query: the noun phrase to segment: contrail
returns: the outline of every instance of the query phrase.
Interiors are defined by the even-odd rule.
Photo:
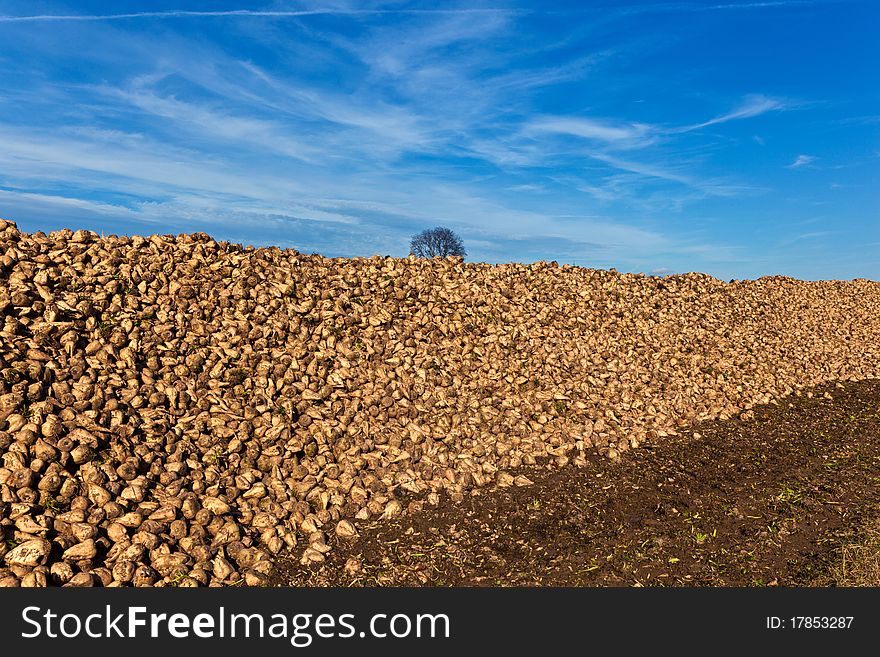
[[[38,22],[61,21],[108,21],[145,18],[154,18],[161,19],[187,17],[254,17],[287,18],[328,15],[370,15],[393,14],[453,14],[515,12],[504,9],[481,8],[479,9],[405,9],[383,10],[376,9],[328,10],[277,11],[249,10],[202,11],[184,10],[158,11],[95,15],[59,15],[49,14],[22,16],[0,15],[0,22]]]
[[[178,10],[86,15],[66,14],[49,14],[18,16],[0,14],[0,23],[67,21],[109,21],[146,18],[162,19],[191,17],[195,18],[228,17],[291,18],[314,16],[402,15],[483,14],[499,13],[514,14],[546,13],[551,14],[572,14],[595,13],[597,8],[538,12],[528,10],[501,8],[460,8],[454,9],[341,9],[285,11],[261,10],[234,10],[212,11]],[[753,9],[789,6],[793,7],[859,0],[766,0],[764,1],[705,5],[682,3],[662,3],[654,5],[622,5],[616,8],[623,14],[661,12],[719,11],[734,9]]]

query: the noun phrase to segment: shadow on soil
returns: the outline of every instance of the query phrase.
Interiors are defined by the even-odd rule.
[[[535,481],[532,486],[479,491],[458,504],[447,499],[419,513],[360,527],[360,539],[348,543],[332,536],[333,550],[319,566],[303,566],[291,558],[278,561],[273,583],[284,586],[825,586],[837,584],[834,574],[844,546],[877,520],[880,492],[880,380],[824,385],[810,391],[812,396],[794,396],[754,409],[754,419],[705,422],[676,437],[626,453],[616,463],[594,455],[585,468],[522,468],[517,471]]]

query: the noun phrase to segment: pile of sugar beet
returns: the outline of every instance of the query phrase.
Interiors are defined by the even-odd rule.
[[[337,540],[356,540],[359,523],[457,501],[480,487],[528,485],[528,479],[510,472],[521,465],[583,465],[588,449],[613,457],[705,419],[747,414],[750,407],[825,381],[877,377],[880,369],[880,283],[865,280],[809,282],[780,277],[726,283],[701,273],[654,277],[541,263],[491,265],[455,259],[329,258],[273,248],[255,248],[215,241],[206,235],[102,237],[84,230],[25,234],[9,221],[0,222],[0,586],[206,586],[264,584],[279,553],[317,564]]]

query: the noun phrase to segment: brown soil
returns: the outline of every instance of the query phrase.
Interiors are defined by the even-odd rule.
[[[439,507],[362,527],[359,539],[351,543],[333,537],[334,549],[320,566],[303,566],[293,559],[278,562],[273,583],[284,586],[812,586],[848,584],[836,577],[847,544],[876,524],[880,497],[880,379],[818,387],[807,393],[755,408],[753,419],[705,422],[682,434],[626,453],[617,462],[595,455],[584,468],[522,468],[513,474],[525,474],[534,485],[476,492],[458,504],[442,497]]]

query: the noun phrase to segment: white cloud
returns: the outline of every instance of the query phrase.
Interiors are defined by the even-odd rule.
[[[799,154],[791,164],[787,165],[787,168],[798,168],[806,166],[818,159],[814,156],[803,154]]]
[[[125,206],[54,194],[44,194],[15,190],[0,189],[0,200],[11,201],[25,201],[37,204],[47,204],[83,210],[104,215],[125,216],[136,216],[136,212]]]
[[[496,14],[506,11],[501,9],[483,8],[417,9],[368,9],[335,8],[325,9],[290,11],[249,10],[245,9],[237,10],[206,11],[186,10],[151,11],[110,14],[48,14],[26,15],[0,15],[0,22],[16,23],[33,22],[69,21],[78,22],[115,21],[146,18],[159,19],[190,18],[301,18],[313,16],[357,16],[395,14],[409,14],[413,15],[424,14],[459,14],[463,15]]]
[[[804,240],[815,240],[825,238],[836,233],[834,231],[822,230],[824,231],[815,231],[803,233],[781,241],[779,246],[788,246]]]
[[[791,107],[791,102],[783,99],[769,97],[759,94],[753,94],[746,97],[739,105],[729,112],[700,123],[672,130],[676,132],[686,132],[700,129],[709,126],[736,120],[751,118],[773,111],[782,111]]]
[[[540,192],[545,189],[543,185],[533,184],[521,184],[519,185],[515,185],[504,188],[508,191],[519,192]]]
[[[605,163],[617,169],[634,173],[647,177],[659,179],[691,186],[698,186],[698,180],[691,176],[676,170],[659,165],[626,160],[599,152],[590,152],[586,154],[592,158]]]
[[[175,98],[165,98],[144,90],[131,91],[107,87],[98,87],[98,91],[116,98],[147,114],[165,119],[190,133],[197,134],[211,141],[232,143],[252,149],[257,148],[263,151],[270,151],[307,162],[314,162],[319,153],[316,148],[288,136],[288,132],[283,125],[273,121],[237,116],[196,103],[182,101]]]
[[[544,132],[569,135],[602,142],[619,148],[639,148],[644,147],[655,141],[653,126],[640,123],[611,123],[584,117],[547,117],[530,122],[525,128],[525,133]]]

